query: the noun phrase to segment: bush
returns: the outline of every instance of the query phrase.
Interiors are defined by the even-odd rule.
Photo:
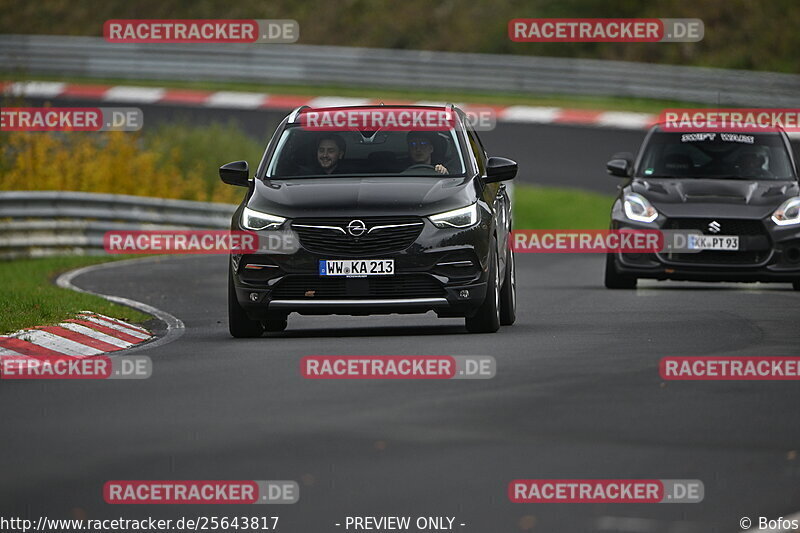
[[[11,133],[3,134],[3,147],[0,156],[0,190],[62,190],[122,194],[191,200],[235,203],[240,200],[242,191],[223,184],[218,178],[217,167],[233,158],[244,155],[253,164],[259,160],[260,146],[232,126],[213,125],[200,128],[186,125],[171,125],[155,129],[147,134],[125,132]]]

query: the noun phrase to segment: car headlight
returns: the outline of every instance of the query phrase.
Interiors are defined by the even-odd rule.
[[[465,228],[475,225],[478,221],[478,209],[477,202],[468,206],[461,208],[429,216],[429,218],[434,225],[439,228]]]
[[[623,204],[625,214],[630,220],[648,223],[653,222],[658,216],[658,212],[650,203],[646,198],[639,194],[635,193],[628,193],[624,195]]]
[[[800,223],[800,197],[794,197],[785,201],[776,209],[771,218],[774,223],[780,226],[794,225]]]
[[[285,222],[285,218],[257,211],[245,207],[242,214],[242,226],[247,229],[252,230],[276,229]]]

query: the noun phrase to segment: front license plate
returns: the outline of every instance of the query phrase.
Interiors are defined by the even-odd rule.
[[[394,275],[394,259],[374,259],[370,260],[319,260],[319,276],[335,276],[358,277],[388,275]]]
[[[689,234],[688,239],[688,248],[696,250],[739,250],[739,236],[726,236],[722,235],[718,236],[696,235]]]

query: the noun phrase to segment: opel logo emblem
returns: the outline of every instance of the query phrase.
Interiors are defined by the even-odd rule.
[[[708,230],[712,233],[718,234],[721,230],[721,226],[718,221],[713,221],[708,224]]]
[[[351,236],[358,237],[362,235],[366,232],[366,226],[364,222],[360,220],[356,219],[350,222],[347,227],[347,231]]]

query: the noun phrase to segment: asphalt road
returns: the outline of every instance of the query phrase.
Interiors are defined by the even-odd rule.
[[[174,343],[141,352],[154,358],[153,378],[137,381],[4,382],[0,388],[0,515],[118,517],[279,515],[281,532],[335,532],[346,515],[455,516],[463,532],[736,532],[740,516],[785,516],[800,509],[800,458],[790,452],[800,447],[796,382],[662,382],[657,361],[665,355],[797,355],[799,298],[787,285],[715,285],[645,282],[634,292],[606,291],[601,284],[602,256],[519,254],[519,322],[495,334],[467,335],[460,320],[424,315],[373,317],[291,317],[288,331],[259,339],[233,340],[225,330],[225,257],[179,258],[116,266],[76,278],[80,287],[137,299],[172,313],[186,323],[186,333]],[[102,501],[102,483],[115,479],[290,479],[301,483],[301,502],[291,506],[109,506]],[[591,505],[587,504],[510,504],[506,495],[507,482],[519,478],[621,478],[700,479],[705,483],[705,502],[698,504]],[[326,354],[387,355],[405,354],[494,355],[498,373],[492,380],[420,381],[305,381],[299,374],[300,357]]]

